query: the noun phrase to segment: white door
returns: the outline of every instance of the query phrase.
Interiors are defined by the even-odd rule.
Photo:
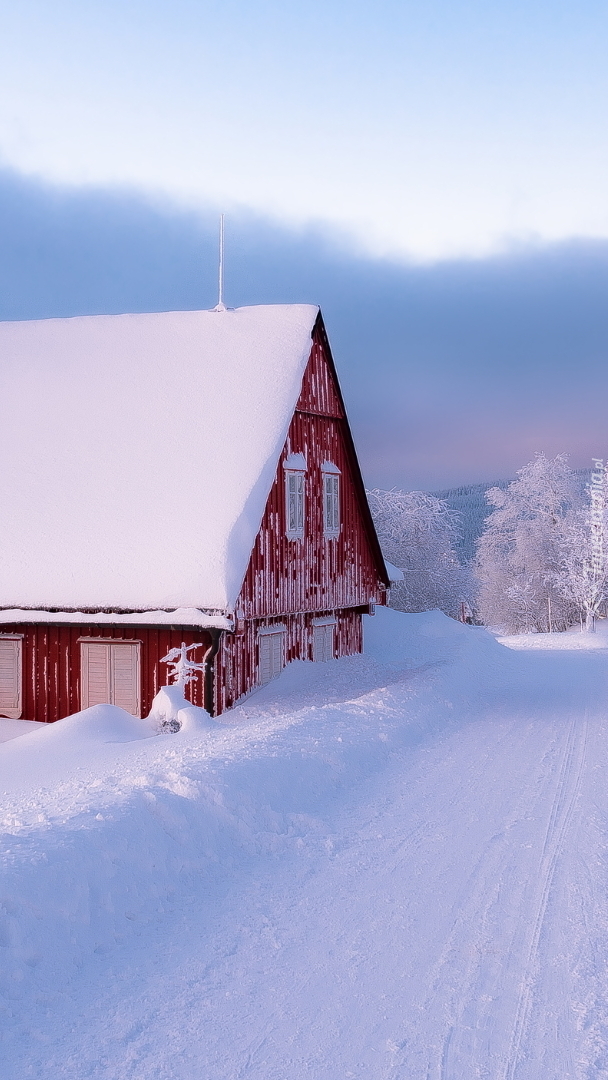
[[[81,641],[81,708],[85,709],[97,704],[113,704],[136,716],[141,716],[140,642],[91,641]]]
[[[326,662],[334,658],[334,631],[335,623],[313,626],[313,661],[318,662]]]
[[[111,657],[112,703],[137,716],[141,715],[140,643],[118,643],[111,645]]]
[[[259,675],[261,684],[267,683],[277,676],[284,666],[284,632],[264,633],[259,635]]]
[[[0,639],[0,715],[9,718],[16,719],[20,718],[22,710],[22,640],[20,636],[2,635]]]

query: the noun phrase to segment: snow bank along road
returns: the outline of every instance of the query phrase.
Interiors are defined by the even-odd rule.
[[[438,613],[410,617],[383,611],[367,623],[367,655],[323,665],[296,665],[209,731],[150,738],[144,723],[104,708],[0,745],[4,865],[0,896],[2,1077],[122,1080],[470,1080],[545,1080],[608,1077],[608,737],[608,650],[506,649],[482,629],[459,626]]]

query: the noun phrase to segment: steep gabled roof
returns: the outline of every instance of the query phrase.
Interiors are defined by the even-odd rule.
[[[195,607],[210,611],[231,611],[243,578],[302,382],[319,308],[305,305],[240,308],[223,312],[193,311],[0,323],[0,608],[149,609]]]

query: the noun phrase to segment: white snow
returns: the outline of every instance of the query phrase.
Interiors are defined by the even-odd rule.
[[[497,640],[510,648],[517,649],[560,650],[583,650],[608,649],[608,620],[602,620],[597,623],[597,629],[593,631],[582,631],[578,628],[573,628],[565,632],[502,635],[497,635]]]
[[[385,566],[390,583],[404,581],[404,574],[402,570],[392,564],[392,563],[385,559]]]
[[[158,733],[172,725],[176,726],[170,730],[207,730],[215,726],[210,714],[204,709],[194,706],[184,697],[183,686],[177,684],[161,686],[153,701],[148,720],[153,723]]]
[[[383,609],[366,622],[366,655],[323,664],[291,664],[280,677],[207,730],[150,737],[146,722],[93,710],[0,746],[4,854],[0,902],[3,1076],[71,1080],[334,1080],[470,1080],[536,1080],[605,1077],[607,1068],[608,868],[608,653],[603,649],[507,649],[481,628],[460,625],[437,612],[411,616]]]
[[[6,742],[32,732],[41,728],[47,728],[46,723],[16,719],[12,719],[0,716],[0,743]]]
[[[299,452],[297,453],[291,453],[287,455],[283,463],[284,470],[301,471],[306,472],[307,468],[307,464],[305,456]]]
[[[216,311],[192,311],[0,323],[0,508],[0,607],[157,609],[195,607],[220,615],[234,607],[301,386],[318,308],[303,304]]]
[[[100,612],[90,613],[78,611],[51,611],[40,609],[8,609],[0,610],[0,625],[42,622],[52,624],[59,624],[63,623],[93,625],[163,625],[188,626],[203,628],[213,627],[230,630],[234,627],[232,620],[220,615],[211,615],[196,608],[179,608],[168,611],[162,610],[141,611],[128,613],[112,612]]]

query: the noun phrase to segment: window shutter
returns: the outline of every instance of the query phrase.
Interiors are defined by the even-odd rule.
[[[136,716],[141,716],[140,671],[140,643],[114,643],[110,645],[111,655],[111,703]]]
[[[110,657],[110,644],[98,642],[81,642],[81,709],[86,709],[94,705],[111,703]]]
[[[22,711],[22,639],[18,637],[2,636],[0,640],[0,715],[13,719],[19,719]]]

